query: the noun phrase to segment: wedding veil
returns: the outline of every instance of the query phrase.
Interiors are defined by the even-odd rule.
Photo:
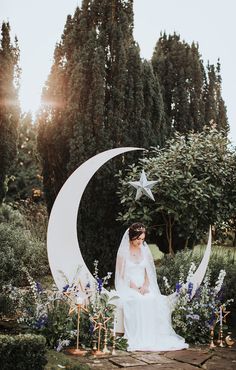
[[[121,241],[117,254],[116,262],[115,279],[115,288],[120,296],[124,295],[130,288],[130,278],[128,277],[127,268],[126,270],[127,261],[131,258],[129,250],[130,241],[129,240],[129,229],[127,229],[124,234]],[[146,266],[147,274],[151,290],[157,294],[161,294],[159,287],[157,283],[156,271],[153,258],[150,250],[146,242],[143,242],[142,249],[143,255],[146,260]]]

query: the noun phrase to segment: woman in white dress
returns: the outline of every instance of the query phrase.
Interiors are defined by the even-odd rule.
[[[161,351],[182,349],[188,347],[183,338],[176,334],[171,325],[171,305],[167,296],[161,295],[157,282],[155,265],[150,251],[148,246],[145,242],[145,237],[146,231],[144,225],[140,223],[135,223],[126,231],[123,237],[117,254],[115,280],[115,286],[119,296],[124,315],[124,327],[125,331],[124,336],[128,341],[128,351]]]

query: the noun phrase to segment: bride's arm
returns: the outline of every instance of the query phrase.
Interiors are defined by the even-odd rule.
[[[148,293],[149,291],[149,285],[150,285],[146,269],[145,270],[145,277],[143,285],[139,290],[140,293],[143,294]]]

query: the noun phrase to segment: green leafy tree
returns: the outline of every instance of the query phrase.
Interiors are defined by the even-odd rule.
[[[150,238],[159,245],[161,249],[166,250],[171,254],[176,250],[192,245],[201,239],[210,225],[219,225],[231,219],[235,214],[236,197],[233,188],[235,184],[235,152],[228,147],[228,141],[223,132],[219,132],[215,128],[205,129],[200,133],[191,133],[186,137],[177,133],[174,138],[170,140],[164,149],[156,149],[150,153],[150,157],[141,160],[139,166],[132,165],[124,178],[120,172],[120,188],[119,193],[124,210],[118,218],[124,222],[135,220],[142,220],[150,228]],[[155,202],[144,196],[139,200],[135,202],[134,189],[128,185],[128,181],[136,181],[142,168],[146,171],[149,179],[157,180],[158,184],[152,189],[155,197]]]
[[[42,200],[42,183],[41,168],[38,156],[36,136],[37,132],[37,127],[32,121],[32,117],[30,113],[21,115],[18,131],[17,156],[9,173],[8,189],[6,199],[7,201],[20,200],[31,198],[35,200]]]
[[[19,50],[16,38],[14,46],[13,46],[10,39],[10,24],[3,21],[1,29],[0,50],[0,99],[1,103],[0,108],[0,156],[1,160],[0,171],[0,201],[2,201],[5,196],[7,185],[7,176],[12,163],[16,155],[17,149],[17,129],[19,118],[19,104],[18,99],[19,77],[20,72],[18,64],[19,56]]]

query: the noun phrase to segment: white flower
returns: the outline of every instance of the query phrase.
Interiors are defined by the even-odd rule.
[[[226,271],[222,269],[221,271],[220,269],[220,272],[214,288],[216,292],[219,292],[222,286],[224,279],[226,275]]]
[[[194,262],[192,262],[189,269],[188,275],[186,281],[188,283],[191,281],[195,270],[196,270],[196,266]]]

